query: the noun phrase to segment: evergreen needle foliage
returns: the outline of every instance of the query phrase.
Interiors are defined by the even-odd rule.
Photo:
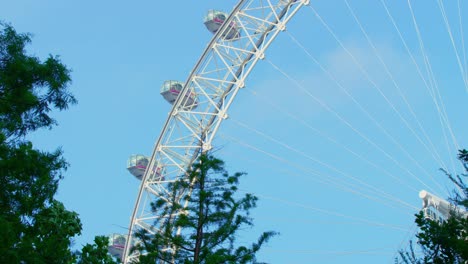
[[[108,252],[109,238],[105,236],[96,236],[93,244],[86,244],[82,249],[81,253],[79,253],[79,260],[76,262],[79,264],[117,264],[117,263]]]
[[[241,228],[250,227],[254,224],[249,216],[249,211],[256,207],[257,197],[247,193],[243,197],[237,198],[239,179],[244,173],[229,174],[224,168],[224,162],[210,155],[203,154],[194,165],[188,176],[168,185],[168,189],[172,194],[170,200],[162,199],[155,201],[152,205],[154,213],[158,214],[161,218],[160,222],[155,224],[161,230],[154,235],[142,230],[137,233],[138,245],[134,248],[142,253],[139,259],[140,263],[180,263],[189,264],[256,263],[256,254],[269,239],[277,233],[273,232],[264,232],[257,241],[249,246],[237,246],[236,237]]]
[[[420,230],[416,236],[418,245],[422,248],[422,256],[416,255],[411,242],[409,251],[400,251],[400,258],[396,260],[396,263],[415,264],[463,264],[468,263],[468,216],[454,211],[448,219],[442,222],[436,221],[425,217],[422,212],[418,213],[415,221]],[[450,200],[460,208],[468,211],[468,186],[464,183],[463,178],[468,176],[468,150],[460,150],[458,157],[466,171],[460,175],[454,176],[444,170],[444,172],[461,191],[463,193],[454,192],[454,198]]]

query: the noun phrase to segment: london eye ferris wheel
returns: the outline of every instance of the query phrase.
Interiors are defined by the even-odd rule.
[[[205,27],[215,35],[210,42],[185,83],[177,81],[166,81],[161,88],[161,94],[173,107],[157,141],[151,157],[140,155],[133,156],[129,159],[128,168],[133,175],[142,181],[134,210],[131,219],[128,236],[123,254],[123,262],[128,263],[138,257],[139,252],[130,253],[134,233],[139,229],[144,229],[151,234],[157,231],[158,220],[162,217],[152,213],[150,206],[151,201],[158,197],[166,197],[171,194],[165,189],[168,183],[186,175],[189,168],[201,153],[212,149],[212,142],[223,120],[228,119],[228,111],[236,95],[245,85],[245,80],[260,59],[264,58],[266,50],[281,31],[285,30],[287,23],[302,6],[308,4],[308,0],[298,1],[293,0],[267,1],[248,0],[239,2],[229,14],[214,10],[210,10],[204,20]]]
[[[150,204],[155,198],[171,195],[166,189],[167,184],[185,175],[187,171],[200,154],[214,148],[213,142],[223,121],[229,118],[229,110],[239,92],[245,87],[247,78],[259,60],[265,59],[265,52],[279,34],[287,29],[287,24],[300,9],[309,4],[306,0],[299,1],[277,0],[279,1],[241,0],[229,14],[214,10],[209,10],[204,20],[205,28],[213,33],[213,37],[185,81],[169,80],[162,84],[160,92],[166,101],[173,105],[162,131],[155,145],[151,156],[137,155],[130,157],[127,166],[129,172],[142,181],[132,216],[128,234],[125,245],[116,243],[116,255],[122,254],[124,263],[131,262],[138,257],[139,252],[130,252],[135,232],[142,228],[150,233],[157,232],[157,227],[161,216],[156,215],[151,211]],[[402,204],[406,202],[356,179],[360,183],[385,198]],[[378,168],[379,164],[367,162],[367,164]],[[286,145],[278,140],[271,140],[278,144]],[[372,143],[370,139],[362,136],[365,141]],[[345,145],[344,149],[354,155],[354,151],[349,151]],[[341,115],[330,111],[340,119]],[[353,187],[351,192],[360,192]],[[338,174],[345,174],[333,168]],[[372,120],[372,115],[364,111]],[[359,133],[355,128],[351,127],[354,132]],[[317,104],[321,104],[321,100],[316,100]],[[308,158],[307,154],[299,153]],[[435,159],[441,160],[436,154]],[[251,130],[258,134],[262,132]],[[342,122],[349,126],[347,121]],[[393,175],[384,171],[384,174]],[[448,123],[446,119],[442,123]],[[379,150],[385,155],[385,151]]]

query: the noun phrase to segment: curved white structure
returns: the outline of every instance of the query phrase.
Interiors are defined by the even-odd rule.
[[[127,236],[126,235],[118,234],[113,234],[108,236],[109,241],[108,250],[109,252],[113,257],[121,259],[126,241]]]
[[[434,195],[422,189],[419,194],[419,196],[423,202],[423,210],[425,217],[441,222],[449,218],[452,212],[456,212],[468,216],[468,212],[466,212],[445,200]]]
[[[171,104],[172,104],[176,101],[180,94],[184,86],[184,84],[180,82],[172,80],[168,80],[170,81],[165,81],[162,86],[160,92],[164,99]],[[181,104],[186,108],[195,108],[197,104],[196,100],[196,96],[195,92],[191,91],[193,92],[187,93],[187,96],[183,99]]]
[[[225,13],[220,11],[214,10],[209,10],[206,16],[205,15],[204,23],[207,29],[214,34],[220,29],[226,20],[228,16],[229,15]],[[237,40],[240,36],[240,32],[235,22],[231,22],[229,25],[227,30],[224,31],[227,33],[222,34],[223,38],[227,39],[228,40]]]
[[[212,142],[223,120],[227,118],[229,108],[240,89],[244,87],[246,78],[252,71],[259,59],[263,59],[266,50],[280,32],[286,29],[286,24],[302,6],[308,4],[309,0],[241,0],[227,17],[218,29],[189,76],[183,88],[174,103],[168,118],[156,143],[147,168],[143,176],[130,224],[128,238],[126,242],[123,258],[124,264],[137,260],[138,252],[129,253],[133,234],[140,229],[144,229],[150,233],[156,233],[163,217],[155,214],[151,211],[150,203],[157,198],[167,198],[172,195],[165,189],[168,183],[185,176],[193,161],[197,159],[201,153],[210,150]],[[197,97],[196,108],[188,107],[185,98],[190,98],[190,93],[195,93]],[[188,189],[176,195],[179,200],[190,193]],[[236,34],[229,40],[233,28],[235,24]]]
[[[127,162],[127,170],[134,176],[139,180],[141,180],[143,176],[149,162],[149,158],[143,155],[139,154],[135,154],[135,155],[130,156]]]

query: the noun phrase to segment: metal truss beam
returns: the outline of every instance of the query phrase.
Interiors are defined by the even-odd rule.
[[[167,184],[181,178],[185,177],[192,164],[201,153],[211,149],[213,140],[223,120],[228,119],[228,110],[240,89],[245,86],[245,81],[259,60],[264,58],[264,53],[280,32],[286,29],[286,24],[296,13],[303,6],[308,4],[309,0],[241,0],[234,8],[227,19],[210,42],[192,71],[172,109],[154,148],[149,164],[144,174],[133,213],[131,219],[128,236],[123,257],[123,263],[129,263],[135,261],[142,252],[130,252],[130,248],[133,243],[134,234],[140,229],[144,229],[153,234],[167,218],[174,219],[180,211],[171,216],[158,215],[151,210],[151,202],[160,197],[168,201],[174,200],[168,196],[172,195],[167,189]],[[238,38],[230,40],[223,38],[235,23],[240,34]],[[194,91],[197,95],[196,107],[188,105],[187,96]],[[190,195],[191,190],[179,193],[175,199],[180,201],[185,195]]]

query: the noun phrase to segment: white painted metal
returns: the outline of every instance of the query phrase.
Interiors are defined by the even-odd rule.
[[[172,194],[168,192],[166,188],[168,183],[185,176],[192,163],[203,152],[211,149],[213,140],[223,120],[228,117],[228,110],[239,90],[245,86],[245,81],[259,59],[263,59],[265,52],[280,31],[285,30],[287,23],[301,7],[308,4],[309,0],[241,0],[234,8],[223,25],[215,34],[189,76],[180,95],[176,100],[155,146],[148,166],[143,177],[134,210],[131,219],[128,237],[123,256],[123,263],[129,263],[137,260],[139,252],[131,253],[129,249],[133,241],[133,234],[140,229],[144,229],[150,233],[155,234],[162,221],[176,217],[179,213],[169,216],[157,215],[151,211],[151,202],[158,198],[169,200]],[[240,34],[236,41],[223,38],[233,23],[237,26]],[[197,95],[197,108],[186,108],[188,94],[194,91]],[[176,196],[179,201],[185,196],[190,194],[190,190],[185,190]]]
[[[149,158],[141,154],[131,155],[127,162],[127,170],[134,176],[139,180],[141,180],[146,170],[147,166],[149,162]]]
[[[468,216],[468,212],[465,211],[457,207],[449,202],[430,193],[422,189],[419,194],[419,196],[423,202],[423,211],[426,217],[440,222],[444,221],[449,218],[451,213],[456,213]]]
[[[117,258],[122,258],[122,255],[126,241],[127,237],[126,235],[118,234],[113,234],[109,236],[108,237],[109,241],[108,248],[109,253],[113,256]]]

